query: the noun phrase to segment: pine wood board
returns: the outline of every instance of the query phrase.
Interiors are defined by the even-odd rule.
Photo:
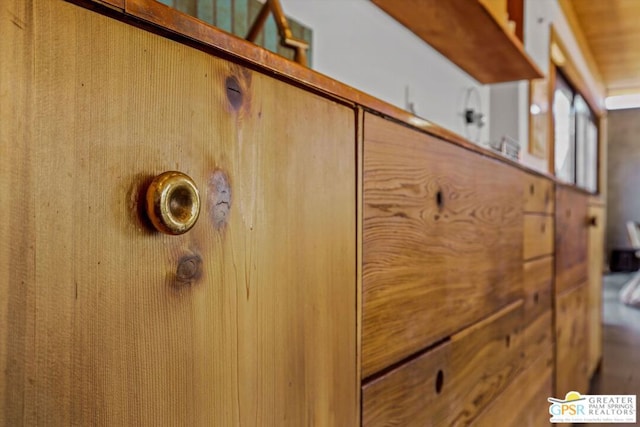
[[[519,171],[385,119],[368,114],[365,118],[364,140],[363,319],[363,378],[368,376],[474,323],[510,303],[522,297],[523,212],[522,175]]]
[[[2,420],[7,425],[58,423],[62,425],[306,425],[354,425],[358,421],[356,338],[356,175],[354,110],[192,48],[65,2],[11,0],[7,5],[18,25],[3,15],[0,83],[10,96],[0,98],[2,148],[0,179],[4,237],[0,260],[0,275],[6,284],[0,291],[0,361],[3,365]],[[139,196],[152,176],[174,168],[190,175],[201,189],[203,212],[193,231],[178,237],[152,233],[139,215]],[[211,216],[216,200],[211,181],[218,172],[226,175],[233,192],[226,226],[217,229]],[[236,79],[243,95],[236,105],[228,100],[228,79]],[[182,280],[180,266],[189,259],[198,266],[189,280]]]
[[[448,341],[404,364],[367,384],[363,388],[363,426],[434,426],[467,425],[473,422],[501,393],[520,371],[522,363],[522,334],[523,306],[521,299],[455,335]],[[442,385],[438,394],[437,385],[438,372],[442,372]]]

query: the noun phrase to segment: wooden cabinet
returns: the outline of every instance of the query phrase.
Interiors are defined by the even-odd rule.
[[[338,425],[540,425],[548,421],[546,397],[572,390],[586,392],[588,377],[599,361],[603,206],[588,203],[588,195],[529,171],[414,117],[410,120],[387,105],[270,54],[151,1],[137,1],[124,11],[92,6],[110,17],[59,0],[10,0],[3,6],[12,19],[0,19],[0,201],[2,246],[0,256],[0,404],[1,424],[138,425]],[[174,237],[154,231],[145,212],[145,192],[155,175],[176,169],[190,176],[200,191],[201,212],[194,229]],[[174,32],[173,40],[151,32],[150,22]],[[180,44],[181,28],[190,41]]]
[[[567,186],[557,185],[556,190],[556,203],[555,222],[557,231],[555,235],[555,293],[559,294],[576,286],[583,285],[587,280],[588,268],[587,264],[588,246],[588,201],[589,197],[587,194]]]
[[[589,382],[588,365],[588,336],[589,332],[587,321],[587,287],[583,285],[564,292],[556,296],[556,324],[555,328],[556,340],[556,396],[564,397],[568,391],[576,391],[587,394]]]
[[[2,5],[15,15],[15,21],[0,19],[0,115],[0,171],[1,205],[0,298],[0,410],[3,425],[205,425],[357,425],[359,417],[356,329],[356,237],[354,110],[233,63],[66,2],[14,0]],[[191,176],[200,190],[202,210],[194,229],[179,237],[152,232],[141,214],[141,196],[151,177],[166,170],[179,170]]]
[[[590,343],[592,331],[588,322],[588,274],[589,232],[588,209],[589,197],[586,193],[567,186],[556,185],[556,227],[555,284],[554,301],[556,345],[556,387],[555,392],[557,396],[563,396],[570,391],[587,392],[590,376],[588,368]]]
[[[523,249],[522,172],[494,160],[484,158],[464,149],[376,116],[366,114],[364,126],[363,301],[362,370],[366,377],[486,317],[522,296],[522,253]]]
[[[363,389],[363,426],[428,426],[469,425],[498,396],[503,388],[511,382],[521,368],[522,360],[522,302],[518,301],[486,319],[452,336],[450,340],[432,349],[366,385]]]

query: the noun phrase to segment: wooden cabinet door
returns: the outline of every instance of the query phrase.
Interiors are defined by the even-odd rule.
[[[588,195],[569,187],[556,186],[555,249],[556,266],[555,275],[555,291],[557,295],[574,287],[582,285],[587,281],[588,269]]]
[[[10,0],[6,6],[19,25],[0,19],[0,93],[0,147],[0,209],[2,213],[0,263],[0,412],[4,425],[124,425],[251,426],[356,425],[358,418],[356,360],[355,127],[354,110],[181,44],[61,1],[34,1],[26,8],[20,0]],[[141,193],[154,175],[174,169],[191,176],[201,192],[202,210],[194,229],[181,236],[171,236],[151,231],[140,214]],[[229,199],[219,197],[222,190],[231,192]]]

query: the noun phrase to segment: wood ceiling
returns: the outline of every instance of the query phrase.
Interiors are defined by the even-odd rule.
[[[608,94],[613,95],[617,94],[640,93],[640,0],[570,0],[571,6],[599,71]]]

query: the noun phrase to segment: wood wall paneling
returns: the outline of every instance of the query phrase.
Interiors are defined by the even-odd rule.
[[[363,373],[366,377],[477,321],[522,296],[523,213],[522,184],[523,175],[520,171],[379,117],[365,115],[364,144],[364,182]]]
[[[354,110],[200,51],[62,1],[11,2],[3,6],[13,17],[0,19],[0,72],[1,98],[0,211],[9,222],[1,222],[0,276],[7,285],[0,289],[0,343],[2,424],[116,425],[246,425],[259,421],[267,425],[356,425],[358,418],[356,350],[356,245]],[[137,214],[138,200],[146,182],[157,173],[176,169],[191,175],[201,190],[203,210],[195,228],[180,237],[151,232]],[[233,198],[223,226],[215,222],[218,183],[228,182]],[[238,84],[234,92],[226,88],[232,80]],[[313,120],[290,120],[308,114]]]
[[[373,381],[363,386],[363,425],[368,427],[393,425],[414,426],[468,425],[474,421],[486,407],[496,400],[520,370],[522,362],[522,336],[523,306],[520,300],[486,319],[454,335],[446,342]]]

